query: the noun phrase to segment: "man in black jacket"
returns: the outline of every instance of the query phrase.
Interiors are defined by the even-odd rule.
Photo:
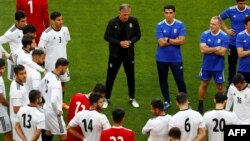
[[[111,95],[113,84],[120,67],[123,62],[124,69],[127,77],[127,79],[128,86],[129,92],[130,104],[134,107],[139,107],[139,104],[136,102],[135,97],[135,88],[134,65],[134,44],[140,39],[141,35],[139,24],[136,18],[131,16],[130,17],[131,11],[131,7],[127,4],[122,4],[120,7],[120,11],[118,16],[110,20],[107,27],[105,34],[104,39],[109,42],[109,58],[107,75],[106,84],[107,92],[105,97],[106,97],[103,108],[107,108]]]

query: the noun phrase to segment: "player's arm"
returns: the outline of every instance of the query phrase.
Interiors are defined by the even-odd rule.
[[[19,122],[16,122],[15,128],[18,135],[22,140],[23,141],[27,141],[27,140],[22,130]]]
[[[5,57],[11,60],[11,55],[4,49],[2,45],[10,41],[10,39],[9,39],[4,35],[3,34],[0,38],[0,51],[4,53]]]
[[[74,117],[69,123],[67,127],[67,131],[73,135],[74,136],[81,140],[84,140],[85,139],[83,135],[80,134],[76,131],[75,131],[74,127],[78,126],[77,121],[78,115],[75,115]]]
[[[219,50],[221,48],[217,47],[210,47],[206,45],[208,44],[204,43],[200,43],[200,49],[201,53],[206,54],[210,54],[215,52]]]
[[[9,107],[9,103],[5,98],[3,95],[3,93],[0,93],[0,103],[5,106],[8,107]]]
[[[164,38],[160,38],[157,40],[159,45],[162,47],[166,47],[166,46],[170,45],[169,40],[171,39],[166,37]]]
[[[36,78],[32,79],[32,88],[36,90],[40,89],[39,88],[40,80],[39,78]]]
[[[104,39],[110,43],[111,44],[115,45],[120,46],[120,40],[117,39],[113,37],[113,35],[115,31],[113,30],[116,30],[112,28],[114,28],[113,25],[114,27],[114,22],[110,21],[107,26],[104,36]]]
[[[222,29],[228,34],[231,35],[231,36],[236,34],[234,30],[230,28],[228,28],[224,21],[222,21],[221,25]]]
[[[204,128],[198,128],[198,133],[194,141],[205,141],[206,139],[205,140],[206,136],[206,129]]]
[[[169,39],[169,44],[176,45],[180,45],[184,44],[185,38],[185,36],[180,36],[177,38],[173,39]]]
[[[30,67],[39,71],[40,72],[45,72],[45,69],[43,68],[39,65],[30,59],[26,58],[23,59],[23,64],[24,64]]]
[[[41,134],[42,130],[43,129],[37,129],[34,134],[31,141],[37,141]]]
[[[143,136],[144,135],[148,135],[149,137],[151,128],[150,121],[150,119],[143,128],[142,131]]]
[[[43,15],[43,19],[45,27],[45,29],[49,27],[50,25],[49,17],[48,6],[48,0],[44,0],[43,7],[42,6],[43,12],[42,11]]]
[[[249,56],[250,56],[250,50],[245,50],[244,52],[243,47],[237,47],[237,51],[239,58],[243,58]]]
[[[228,90],[227,97],[226,108],[225,109],[229,111],[230,111],[230,110],[232,106],[233,102],[232,89],[234,88],[231,88],[235,86],[230,86]]]
[[[225,56],[227,49],[227,48],[219,46],[217,48],[219,49],[213,53],[220,56]]]
[[[132,38],[130,40],[131,43],[129,44],[133,44],[137,42],[141,37],[141,32],[138,20],[136,19],[135,18],[133,24],[134,22],[134,29]]]
[[[60,99],[60,95],[62,95],[62,94],[59,88],[52,88],[51,93],[51,104],[53,108],[53,109],[58,116],[61,116],[62,114],[62,110],[60,102],[57,100]]]

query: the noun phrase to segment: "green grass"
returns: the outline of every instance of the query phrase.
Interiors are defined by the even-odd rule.
[[[136,87],[136,97],[141,107],[137,109],[132,108],[128,103],[128,93],[126,79],[122,66],[115,81],[111,100],[111,104],[108,109],[102,110],[110,120],[112,110],[117,107],[121,107],[125,109],[126,113],[125,126],[134,130],[138,141],[145,141],[148,137],[141,135],[141,130],[148,119],[152,117],[150,110],[150,101],[155,98],[162,98],[159,86],[155,60],[156,45],[155,32],[155,25],[164,18],[162,10],[164,5],[168,3],[173,3],[176,7],[176,18],[184,22],[187,30],[187,37],[182,49],[184,65],[184,74],[191,106],[196,110],[198,94],[197,94],[200,81],[198,75],[202,59],[202,56],[199,50],[199,44],[200,34],[205,30],[209,28],[209,21],[211,17],[217,15],[223,10],[229,6],[234,5],[235,1],[223,0],[170,0],[166,1],[160,0],[126,0],[104,0],[100,1],[88,0],[49,0],[49,12],[57,10],[62,12],[64,19],[64,24],[69,28],[71,35],[71,40],[68,46],[68,56],[70,64],[71,81],[67,84],[66,99],[68,102],[72,94],[79,92],[87,93],[91,91],[95,83],[100,82],[105,84],[108,55],[108,43],[103,38],[105,29],[110,18],[117,16],[119,5],[124,2],[130,3],[132,10],[132,15],[138,18],[142,32],[142,39],[136,44],[135,51],[135,65]],[[8,0],[1,0],[0,5],[0,36],[14,23],[15,2]],[[177,112],[177,108],[174,101],[177,92],[177,88],[170,71],[169,86],[171,95],[172,107],[166,112],[171,115]],[[205,110],[209,110],[214,107],[213,98],[215,91],[215,83],[211,81],[206,97],[205,106]],[[7,92],[10,82],[5,79]],[[3,140],[2,133],[0,139]],[[224,75],[227,76],[227,70]]]

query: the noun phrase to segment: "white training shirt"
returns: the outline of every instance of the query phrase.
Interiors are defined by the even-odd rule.
[[[43,98],[44,96],[45,102],[44,109],[49,112],[51,112],[51,111],[56,113],[57,111],[57,110],[62,112],[62,100],[63,102],[62,95],[62,90],[60,78],[54,73],[52,72],[47,72],[45,76],[41,81],[39,85],[39,90],[41,91]]]
[[[229,88],[228,90],[227,97],[228,97],[226,106],[226,110],[230,110],[233,103],[233,112],[236,113],[237,117],[243,122],[247,124],[250,124],[250,90],[250,85],[248,84],[246,88],[240,91],[232,84]]]
[[[206,124],[206,129],[208,132],[208,140],[210,141],[214,141],[218,140],[219,141],[223,141],[224,139],[224,125],[229,125],[240,124],[240,122],[237,117],[235,113],[227,111],[228,110],[220,109],[214,109],[216,110],[212,110],[205,113],[203,117]]]
[[[38,87],[41,81],[41,75],[39,71],[33,68],[29,67],[26,65],[25,64],[25,68],[27,73],[26,83],[25,84],[27,92],[28,93],[32,90],[38,90]]]
[[[178,127],[181,131],[181,141],[193,141],[197,135],[198,133],[198,129],[201,128],[205,128],[205,123],[203,118],[199,112],[189,109],[185,109],[187,110],[182,110],[178,112],[175,115],[174,114],[170,120],[169,127],[170,130],[173,127]]]
[[[9,43],[11,53],[14,53],[17,49],[21,47],[22,45],[21,41],[23,36],[23,31],[16,27],[15,23],[14,25],[11,26],[0,38],[0,50],[1,50],[0,52],[4,51],[5,52],[7,51],[3,48],[2,44]]]
[[[171,117],[170,115],[161,115],[163,116],[158,116],[154,118],[149,119],[146,124],[143,128],[142,130],[142,134],[147,135],[149,133],[148,141],[168,141],[169,139],[168,135],[169,129],[169,124]]]
[[[6,94],[4,81],[1,75],[0,78],[0,95],[1,93],[6,100]],[[7,107],[3,105],[2,104],[1,102],[0,105],[0,115],[3,116],[8,116],[7,109]]]
[[[67,27],[63,26],[59,31],[54,30],[52,27],[47,28],[42,34],[38,45],[38,49],[40,49],[44,50],[46,55],[45,60],[45,67],[46,71],[51,71],[55,68],[55,64],[57,60],[57,59],[62,57],[67,59],[67,55],[66,46],[69,40],[70,40],[70,36],[69,31]]]
[[[111,127],[109,122],[106,116],[105,115],[94,110],[85,110],[77,113],[73,119],[69,122],[69,125],[72,127],[80,126],[81,130],[82,130],[83,134],[87,141],[99,141],[102,131]]]
[[[16,122],[19,122],[22,130],[25,136],[28,141],[31,141],[37,129],[45,129],[45,116],[43,112],[39,110],[39,108],[38,107],[34,107],[27,105],[28,106],[21,107],[17,114]],[[42,141],[41,136],[40,134],[40,138],[39,136],[38,141]]]

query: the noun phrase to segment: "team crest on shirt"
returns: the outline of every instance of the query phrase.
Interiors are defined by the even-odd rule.
[[[166,31],[167,30],[163,30],[164,34]]]
[[[237,93],[233,93],[234,97],[236,94]]]
[[[211,39],[206,40],[209,42],[211,42]]]
[[[236,15],[233,15],[233,18],[236,18]]]
[[[133,26],[133,24],[131,23],[129,23],[129,27],[132,28]]]
[[[246,41],[248,40],[243,40],[244,43],[248,42]]]
[[[55,40],[56,38],[57,37],[52,38]]]
[[[21,38],[20,34],[18,37],[19,38]]]
[[[219,39],[218,38],[217,43],[221,43],[221,39]]]
[[[176,33],[177,33],[177,29],[174,29],[173,32]]]

